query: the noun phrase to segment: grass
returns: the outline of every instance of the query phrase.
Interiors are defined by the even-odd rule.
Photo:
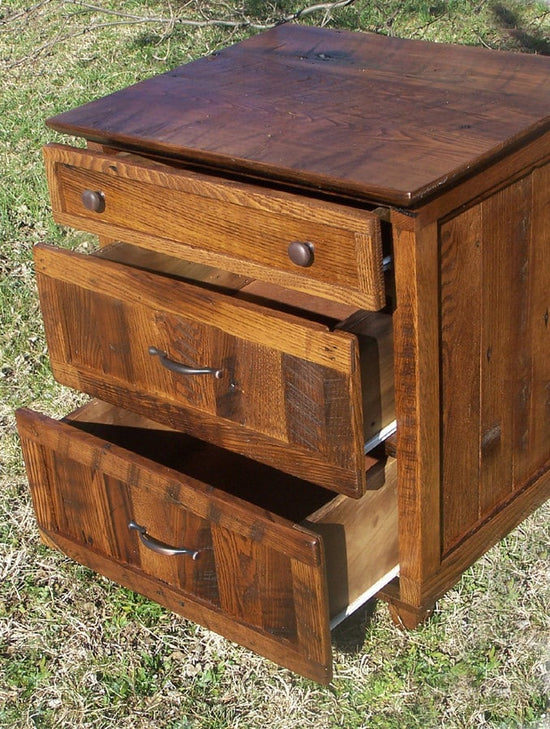
[[[433,619],[413,632],[402,633],[391,624],[385,605],[372,603],[334,632],[335,678],[331,687],[322,688],[174,615],[45,548],[38,540],[12,414],[23,404],[57,416],[73,408],[83,397],[56,384],[51,376],[37,302],[31,259],[32,244],[45,240],[85,250],[92,244],[90,237],[56,227],[51,220],[39,148],[56,137],[42,123],[47,116],[172,67],[238,39],[253,31],[216,28],[196,29],[160,24],[109,25],[115,19],[60,0],[47,0],[32,7],[19,0],[0,3],[0,165],[0,437],[0,726],[8,729],[101,727],[179,729],[306,728],[549,727],[550,671],[549,505],[543,507],[471,568],[439,604]],[[422,38],[511,49],[521,52],[550,52],[550,8],[546,2],[438,1],[389,0],[385,2],[358,2],[329,16],[318,11],[307,22]],[[257,23],[295,9],[298,2],[241,2],[238,7]],[[178,2],[171,9],[191,17],[228,14],[235,3]],[[169,13],[169,4],[131,0],[103,0],[104,6],[138,14]]]

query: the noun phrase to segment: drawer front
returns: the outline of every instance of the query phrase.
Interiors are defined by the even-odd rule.
[[[111,238],[137,244],[169,254],[212,265],[240,274],[372,310],[379,310],[385,303],[380,222],[374,214],[287,193],[278,192],[176,169],[163,164],[55,145],[44,149],[54,216],[58,222]],[[292,243],[292,258],[288,255]]]
[[[321,539],[308,530],[207,485],[66,422],[58,422],[28,410],[20,410],[17,418],[37,519],[45,541],[93,569],[191,619],[242,644],[291,669],[323,683],[331,680],[331,657],[325,565]],[[193,554],[160,554],[167,547],[189,550]],[[144,528],[141,533],[129,524]]]
[[[325,326],[195,286],[103,259],[37,245],[35,252],[36,271],[53,373],[60,382],[136,412],[302,478],[352,496],[360,496],[366,488],[360,372],[357,337],[347,332],[329,331]],[[196,372],[184,374],[180,366],[190,367]]]

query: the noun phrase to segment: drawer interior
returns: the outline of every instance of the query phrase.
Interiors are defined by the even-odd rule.
[[[301,522],[314,512],[332,501],[335,496],[332,492],[222,448],[169,428],[132,412],[96,400],[63,419],[74,426],[103,440],[117,445],[177,471],[226,493],[294,522]]]
[[[331,622],[335,625],[372,596],[398,573],[396,471],[396,460],[382,455],[372,468],[371,490],[359,499],[352,499],[332,492],[244,457],[158,424],[134,413],[95,400],[64,419],[71,425],[109,443],[114,444],[178,471],[222,492],[314,532],[323,537],[329,593],[329,609]]]

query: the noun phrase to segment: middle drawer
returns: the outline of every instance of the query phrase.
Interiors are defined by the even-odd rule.
[[[300,317],[223,292],[119,262],[40,245],[35,248],[35,266],[52,368],[57,381],[292,474],[351,496],[360,496],[367,488],[369,458],[364,457],[365,436],[392,415],[382,411],[375,392],[382,377],[376,349],[351,332],[336,330],[317,320]],[[362,412],[366,393],[369,412]]]

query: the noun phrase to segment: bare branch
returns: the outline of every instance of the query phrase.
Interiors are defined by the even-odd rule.
[[[301,8],[292,13],[279,17],[276,21],[269,23],[257,23],[245,18],[241,19],[231,18],[227,19],[221,18],[206,18],[202,20],[173,16],[139,15],[111,9],[85,2],[81,0],[62,0],[65,4],[77,6],[90,11],[118,17],[122,19],[117,24],[155,23],[195,27],[200,28],[209,27],[246,28],[261,30],[270,28],[280,24],[291,22],[321,11],[328,12],[351,5],[356,0],[338,0],[331,2],[319,3]],[[95,27],[104,27],[103,23]],[[90,31],[95,26],[90,26]]]
[[[353,4],[356,0],[338,0],[307,5],[291,13],[277,17],[272,22],[260,23],[249,18],[238,8],[232,8],[225,3],[221,3],[228,12],[227,17],[203,17],[198,19],[175,15],[169,2],[170,15],[142,15],[109,8],[82,0],[57,0],[63,5],[79,8],[71,15],[75,16],[82,11],[106,16],[113,19],[102,22],[93,22],[64,34],[60,33],[34,49],[30,55],[11,62],[8,67],[14,68],[38,57],[60,43],[106,28],[145,24],[155,24],[163,26],[162,40],[169,38],[174,27],[183,26],[195,28],[220,27],[232,30],[246,29],[263,30],[300,19],[321,12],[325,13],[321,24],[326,24],[332,11]],[[8,16],[5,23],[23,15],[27,16],[54,0],[40,0],[36,4],[15,15]],[[184,9],[192,8],[194,2],[190,0],[184,4]]]
[[[27,7],[20,11],[12,14],[8,14],[4,17],[0,18],[0,25],[10,23],[24,16],[28,17],[34,12],[40,9],[51,2],[51,0],[42,0],[31,7]]]

